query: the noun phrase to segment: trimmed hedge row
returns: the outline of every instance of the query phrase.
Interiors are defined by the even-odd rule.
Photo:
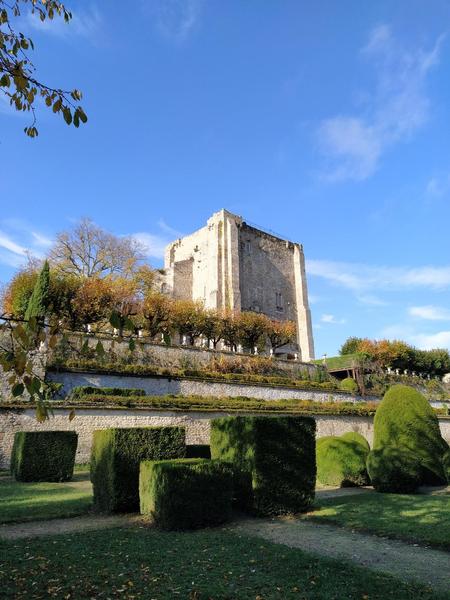
[[[366,485],[370,484],[367,472],[366,463],[370,448],[366,439],[358,433],[354,432],[349,432],[338,437],[336,436],[328,436],[318,439],[316,443],[317,475],[317,480],[324,485],[345,487]]]
[[[77,400],[84,397],[93,395],[98,396],[111,396],[128,397],[145,396],[146,394],[145,389],[133,388],[103,387],[86,386],[77,386],[72,388],[67,398],[71,400]]]
[[[316,477],[315,438],[316,425],[314,419],[307,417],[263,417],[231,417],[214,419],[211,424],[211,458],[228,461],[234,464],[235,500],[238,506],[245,509],[249,508],[258,515],[271,515],[295,513],[307,510],[313,503]]]
[[[199,459],[186,459],[167,461],[142,461],[140,467],[139,492],[141,514],[152,516],[156,525],[164,529],[172,530],[177,529],[191,529],[218,524],[228,521],[231,517],[231,504],[233,487],[231,468],[225,462]]]
[[[114,375],[157,376],[172,378],[190,378],[245,383],[261,383],[269,385],[291,387],[308,390],[339,391],[339,387],[334,381],[318,382],[307,379],[303,380],[281,375],[261,375],[242,373],[226,373],[196,369],[171,369],[160,367],[136,364],[105,363],[90,359],[69,359],[62,363],[55,363],[48,366],[48,370],[60,371],[81,370]]]
[[[146,408],[211,411],[225,410],[230,411],[240,411],[277,412],[299,414],[319,414],[342,415],[373,416],[376,410],[377,402],[360,402],[356,403],[335,401],[323,402],[308,400],[289,399],[283,400],[262,400],[246,397],[178,396],[173,395],[157,396],[105,396],[93,394],[74,401],[53,401],[51,406],[60,408],[75,407],[86,408],[98,406],[111,406],[124,409],[135,408]],[[7,406],[31,406],[27,403],[14,402]]]
[[[91,480],[93,484],[94,498],[94,505],[100,512],[133,512],[139,510],[139,466],[141,461],[184,458],[186,450],[184,429],[179,427],[146,427],[142,428],[118,428],[98,430],[94,432],[91,459]]]
[[[74,467],[76,450],[78,441],[78,434],[72,431],[53,431],[25,432],[15,432],[11,461],[11,472],[17,481],[31,482],[36,481],[46,481],[53,482],[68,481],[72,479]]]

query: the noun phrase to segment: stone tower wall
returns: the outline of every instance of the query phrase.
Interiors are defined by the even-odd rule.
[[[194,233],[174,242],[167,247],[165,263],[167,291],[177,298],[202,300],[207,308],[230,308],[234,310],[252,310],[261,312],[276,320],[291,320],[297,323],[301,360],[308,361],[314,358],[314,350],[303,251],[300,245],[281,239],[248,225],[239,217],[222,209],[209,219],[206,226]]]

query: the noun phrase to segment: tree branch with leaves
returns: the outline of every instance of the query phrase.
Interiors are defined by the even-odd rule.
[[[62,18],[66,23],[70,22],[72,15],[61,2],[54,0],[0,0],[0,90],[9,100],[10,105],[18,111],[31,113],[32,119],[30,124],[24,128],[25,133],[32,139],[38,135],[36,111],[37,99],[40,97],[48,108],[56,114],[60,114],[68,125],[73,125],[78,128],[80,124],[87,122],[87,116],[79,103],[82,98],[82,93],[78,89],[66,90],[48,85],[38,79],[36,74],[37,70],[30,57],[30,53],[34,50],[33,40],[17,30],[23,15],[22,11],[27,11],[43,22],[47,20],[51,21],[55,18]]]

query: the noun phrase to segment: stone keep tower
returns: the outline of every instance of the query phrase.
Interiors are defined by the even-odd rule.
[[[279,238],[246,224],[242,218],[222,209],[207,220],[207,225],[199,230],[172,243],[165,250],[165,291],[175,298],[202,300],[206,308],[227,308],[239,311],[250,310],[263,313],[276,320],[291,320],[297,323],[297,340],[301,360],[310,362],[314,357],[314,347],[302,245]]]

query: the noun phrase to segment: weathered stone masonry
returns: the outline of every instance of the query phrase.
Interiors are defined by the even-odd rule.
[[[305,269],[305,262],[302,246],[267,233],[245,223],[242,218],[232,214],[224,209],[213,215],[203,228],[170,244],[166,250],[165,264],[166,278],[161,288],[177,298],[202,300],[207,308],[259,311],[276,320],[291,320],[297,323],[297,340],[299,353],[302,360],[309,361],[315,357]]]

